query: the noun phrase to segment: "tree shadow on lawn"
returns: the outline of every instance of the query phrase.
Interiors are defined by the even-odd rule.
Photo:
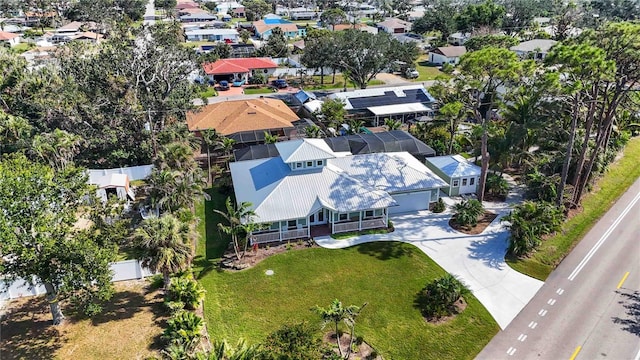
[[[49,311],[49,308],[44,297],[35,297],[26,299],[24,303],[12,309],[0,323],[1,331],[1,341],[0,352],[2,360],[9,359],[53,359],[56,351],[60,349],[66,340],[61,336],[61,332],[59,328],[52,326],[52,317]]]
[[[409,252],[403,242],[388,241],[382,242],[377,242],[362,244],[357,246],[358,252],[371,256],[375,257],[380,260],[386,260],[399,258],[404,256],[408,254]]]
[[[506,266],[505,258],[506,248],[504,236],[500,236],[497,234],[483,235],[482,238],[472,242],[467,248],[470,251],[469,258],[473,259],[480,260],[487,266],[501,270]]]
[[[622,325],[622,330],[627,331],[635,335],[640,337],[640,291],[627,292],[621,291],[615,291],[624,298],[617,303],[621,304],[625,308],[627,317],[626,318],[614,317],[612,319],[614,323]]]

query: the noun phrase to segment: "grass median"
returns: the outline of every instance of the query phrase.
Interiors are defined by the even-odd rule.
[[[622,158],[609,166],[609,170],[602,176],[597,181],[592,192],[584,196],[582,203],[582,211],[565,222],[561,230],[554,236],[544,241],[538,250],[527,259],[508,259],[507,263],[515,270],[541,280],[545,280],[554,269],[619,198],[640,176],[640,167],[637,163],[640,158],[640,136],[631,140],[625,148]]]

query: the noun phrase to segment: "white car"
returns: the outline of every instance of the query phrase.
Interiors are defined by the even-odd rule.
[[[405,77],[410,79],[414,79],[419,77],[420,76],[419,72],[416,69],[410,68],[405,71]]]

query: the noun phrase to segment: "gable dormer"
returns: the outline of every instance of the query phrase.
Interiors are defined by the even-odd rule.
[[[293,171],[325,167],[327,163],[327,159],[336,158],[335,154],[324,140],[320,139],[301,139],[276,143],[275,145],[283,162],[287,164]]]

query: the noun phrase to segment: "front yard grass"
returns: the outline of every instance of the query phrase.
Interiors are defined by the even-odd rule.
[[[116,292],[111,300],[105,304],[104,312],[91,319],[75,316],[67,311],[67,322],[57,327],[52,326],[49,308],[44,296],[16,299],[7,304],[8,314],[1,322],[2,334],[0,349],[1,359],[141,359],[160,356],[159,349],[162,345],[160,336],[166,319],[162,296],[160,290],[148,290],[146,281],[128,281],[115,284]]]
[[[359,318],[355,331],[387,359],[472,359],[490,340],[499,328],[485,308],[472,296],[467,296],[468,307],[451,322],[436,325],[427,323],[414,305],[416,294],[430,281],[445,274],[445,271],[414,246],[397,242],[377,242],[340,250],[317,248],[290,251],[272,256],[250,269],[238,272],[209,272],[199,280],[207,291],[204,311],[211,339],[226,339],[234,343],[241,337],[252,343],[263,341],[266,336],[286,323],[306,321],[320,329],[320,319],[310,310],[314,305],[327,306],[335,297],[347,304],[361,305],[368,301],[368,305]],[[268,268],[276,273],[272,276],[264,275]]]
[[[336,74],[335,78],[335,82],[332,82],[333,76],[331,73],[324,75],[324,84],[320,84],[321,80],[321,76],[317,75],[312,76],[314,84],[309,84],[307,83],[302,87],[306,90],[314,90],[335,89],[339,89],[344,88],[344,77],[340,74]],[[369,80],[368,85],[383,85],[385,81],[374,79],[370,81]],[[347,90],[348,90],[357,88],[351,81],[347,85]]]
[[[244,94],[250,95],[253,94],[263,94],[272,93],[274,92],[271,88],[265,87],[261,88],[245,88],[244,90]]]
[[[515,270],[541,280],[545,280],[554,269],[616,201],[640,176],[640,167],[637,163],[640,158],[640,137],[636,137],[629,142],[625,148],[623,157],[609,167],[608,171],[598,180],[594,188],[594,192],[587,194],[582,201],[583,211],[566,221],[558,234],[544,241],[538,250],[527,259],[508,259],[507,263]]]
[[[432,80],[434,80],[439,77],[443,77],[447,78],[448,75],[439,70],[438,67],[429,64],[426,54],[425,56],[421,56],[418,60],[416,64],[416,70],[419,72],[420,76],[412,81],[418,82]]]

